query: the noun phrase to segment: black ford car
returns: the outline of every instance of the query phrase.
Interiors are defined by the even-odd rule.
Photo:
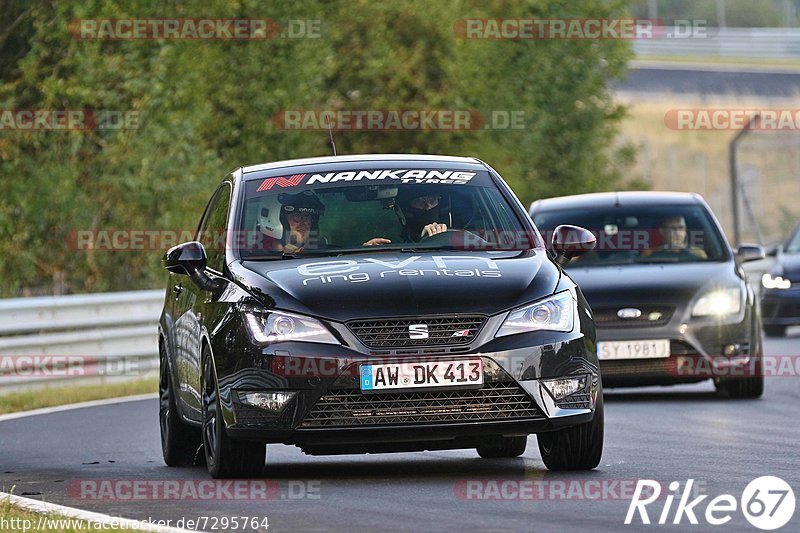
[[[544,464],[550,469],[592,469],[600,462],[603,440],[603,406],[593,323],[584,296],[558,264],[592,247],[595,237],[580,228],[562,227],[551,241],[553,258],[512,191],[492,168],[477,159],[436,156],[372,155],[293,160],[241,168],[224,178],[206,206],[195,241],[175,246],[163,258],[170,275],[160,326],[160,418],[163,454],[167,465],[186,465],[203,458],[212,477],[257,476],[264,466],[266,443],[296,444],[309,454],[363,453],[475,448],[481,457],[515,457],[525,452],[527,436],[536,432]]]
[[[798,224],[785,243],[774,251],[775,262],[770,271],[764,274],[761,280],[762,284],[761,299],[764,330],[768,336],[783,336],[789,326],[800,325],[800,224]]]
[[[719,224],[706,202],[698,194],[666,192],[621,192],[577,195],[541,200],[531,204],[530,214],[537,226],[546,234],[567,219],[581,225],[597,236],[597,247],[568,264],[568,272],[580,286],[592,308],[597,329],[597,349],[604,387],[668,385],[713,379],[717,388],[736,398],[761,397],[763,386],[761,321],[757,301],[741,267],[741,262],[764,258],[764,250],[759,246],[741,245],[735,252],[730,249]]]

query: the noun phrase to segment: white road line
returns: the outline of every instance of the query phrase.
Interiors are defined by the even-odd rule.
[[[164,526],[146,522],[107,515],[59,505],[13,495],[0,491],[0,501],[7,501],[16,506],[29,511],[42,514],[50,514],[55,513],[64,517],[78,519],[103,524],[115,525],[120,529],[131,529],[161,533],[197,533],[196,531]],[[150,393],[144,394],[83,402],[0,415],[0,422],[19,418],[60,412],[77,409],[115,404],[157,398],[157,394]]]
[[[158,397],[157,393],[149,393],[144,394],[98,400],[56,406],[6,414],[0,415],[0,422],[33,416],[56,413],[70,410],[101,406],[150,399],[154,399]]]
[[[119,529],[146,531],[158,533],[198,533],[197,531],[165,526],[147,522],[108,515],[50,503],[0,492],[0,502],[7,501],[13,505],[26,510],[44,515],[55,514],[68,518],[77,519],[98,524],[107,524],[107,527],[114,526]],[[92,527],[93,531],[101,528]],[[40,519],[40,524],[44,521]]]

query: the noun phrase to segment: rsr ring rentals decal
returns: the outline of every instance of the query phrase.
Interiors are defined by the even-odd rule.
[[[434,276],[501,278],[502,274],[496,262],[489,258],[477,256],[440,256],[436,255],[427,260],[419,256],[412,256],[400,261],[386,261],[375,258],[366,258],[361,262],[353,260],[339,260],[308,263],[297,267],[297,273],[302,276],[304,286],[314,282],[325,284],[340,281],[352,283],[368,282],[374,279],[393,277]],[[359,271],[364,267],[375,268],[371,265],[383,266],[385,270]],[[415,263],[422,263],[425,268],[413,268]],[[464,262],[472,263],[466,268]],[[476,261],[479,266],[475,267]]]

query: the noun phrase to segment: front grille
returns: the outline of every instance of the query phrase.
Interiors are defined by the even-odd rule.
[[[612,360],[600,361],[602,379],[615,378],[630,378],[643,375],[674,376],[677,374],[677,359],[673,357],[668,358],[648,359]]]
[[[346,324],[362,343],[371,348],[396,348],[426,346],[441,346],[464,345],[469,344],[476,336],[486,318],[477,314],[472,316],[458,316],[398,319],[376,319],[351,321]],[[428,338],[412,338],[409,327],[414,325],[426,325]],[[425,328],[416,328],[418,331]]]
[[[796,303],[770,302],[765,301],[762,305],[762,316],[765,318],[785,318],[800,317],[800,304]]]
[[[487,420],[542,418],[541,413],[534,402],[514,382],[491,382],[484,384],[482,389],[419,392],[363,393],[357,389],[331,390],[320,399],[308,414],[301,426],[307,428],[425,423],[460,422]]]
[[[670,358],[650,358],[615,360],[604,360],[600,362],[602,377],[607,378],[627,378],[644,375],[678,376],[677,356],[692,357],[700,357],[699,353],[690,345],[682,341],[671,340],[670,345]]]
[[[276,421],[276,417],[274,413],[246,405],[238,404],[235,410],[235,422],[237,426],[259,426],[268,423],[273,423]]]
[[[591,395],[586,391],[585,393],[576,393],[560,400],[556,401],[556,406],[565,409],[582,409],[591,408]]]
[[[658,306],[644,305],[642,306],[633,305],[629,306],[621,306],[598,308],[592,308],[594,321],[598,327],[652,327],[665,325],[669,322],[675,310],[674,306]],[[620,318],[616,313],[621,309],[626,307],[635,308],[641,310],[641,315],[637,318]]]

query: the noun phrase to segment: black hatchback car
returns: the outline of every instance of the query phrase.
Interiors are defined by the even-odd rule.
[[[742,246],[734,253],[729,247],[719,224],[706,202],[698,194],[659,192],[622,192],[576,195],[537,201],[531,205],[530,214],[536,225],[546,234],[568,219],[589,229],[597,238],[597,247],[569,264],[568,271],[584,293],[591,307],[597,328],[597,349],[604,387],[660,385],[697,382],[712,378],[718,388],[737,398],[759,397],[763,391],[761,322],[757,303],[740,264],[744,261],[764,258],[763,248],[756,246]]]
[[[761,296],[764,331],[769,336],[783,336],[789,326],[800,325],[800,224],[798,224],[786,242],[775,250],[775,262],[770,271],[764,274],[761,279],[762,287]]]
[[[224,178],[206,206],[195,241],[176,246],[164,256],[165,267],[171,272],[160,322],[160,421],[164,461],[169,465],[191,465],[197,451],[214,477],[259,475],[265,463],[265,443],[297,444],[307,454],[365,453],[475,448],[481,457],[515,457],[525,452],[528,435],[536,433],[544,464],[551,469],[592,469],[600,463],[603,440],[603,404],[592,316],[580,290],[551,257],[541,237],[512,191],[492,168],[477,159],[436,156],[372,155],[293,160],[241,168]],[[552,238],[552,253],[558,262],[591,248],[595,237],[581,228],[563,227]]]

